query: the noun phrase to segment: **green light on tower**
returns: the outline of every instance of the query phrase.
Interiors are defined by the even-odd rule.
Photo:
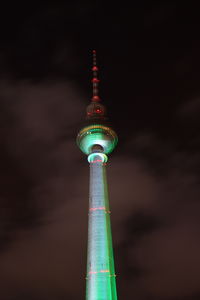
[[[83,128],[79,133],[77,137],[77,143],[79,147],[82,151],[83,152],[88,155],[92,152],[92,147],[95,145],[99,145],[103,148],[103,152],[107,154],[111,153],[115,147],[117,143],[118,139],[116,133],[109,127],[103,125],[97,124],[93,124],[91,125]]]
[[[113,129],[106,125],[105,120],[105,107],[101,104],[99,104],[98,87],[97,69],[96,62],[96,52],[93,50],[93,95],[91,104],[87,107],[87,120],[89,121],[89,125],[81,129],[77,137],[77,144],[83,153],[87,155],[90,166],[90,180],[89,211],[88,234],[87,270],[86,280],[86,300],[117,300],[116,283],[113,252],[110,218],[110,213],[106,174],[106,163],[108,159],[107,155],[111,153],[117,144],[118,139],[116,134]]]

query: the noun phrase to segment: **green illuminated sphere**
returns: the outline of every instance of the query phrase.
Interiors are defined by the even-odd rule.
[[[109,127],[102,125],[98,124],[94,124],[83,128],[79,133],[77,137],[77,143],[82,152],[88,155],[93,152],[94,148],[101,149],[103,153],[108,154],[112,152],[116,145],[118,140],[116,133]]]

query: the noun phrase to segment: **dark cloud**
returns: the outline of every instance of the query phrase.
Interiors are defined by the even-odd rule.
[[[20,82],[16,83],[8,82],[2,82],[1,87],[1,104],[4,123],[1,130],[1,135],[3,142],[3,147],[1,150],[2,165],[1,172],[1,208],[2,216],[1,220],[5,227],[2,234],[10,235],[13,230],[16,231],[16,226],[29,227],[40,224],[40,213],[53,205],[55,189],[59,189],[59,185],[63,185],[63,181],[70,164],[69,159],[66,154],[66,148],[73,155],[75,145],[73,145],[72,134],[76,135],[75,124],[75,115],[79,113],[81,118],[81,95],[78,95],[75,87],[71,84],[51,82],[36,85],[26,82]],[[57,194],[56,201],[58,205],[62,197]]]

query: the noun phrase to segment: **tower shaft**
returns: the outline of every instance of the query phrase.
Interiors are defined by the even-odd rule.
[[[89,156],[93,156],[89,159],[90,165],[90,187],[89,210],[88,242],[87,271],[86,296],[86,300],[117,300],[115,272],[114,267],[114,263],[112,241],[110,219],[110,215],[108,194],[106,174],[106,165],[100,155],[96,153]]]

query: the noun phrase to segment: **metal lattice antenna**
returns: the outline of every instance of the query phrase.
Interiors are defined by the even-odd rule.
[[[95,102],[99,102],[100,100],[98,93],[98,85],[99,81],[98,76],[98,69],[96,61],[96,50],[93,50],[93,65],[92,69],[93,73],[92,83],[93,87],[93,92],[92,101]]]

